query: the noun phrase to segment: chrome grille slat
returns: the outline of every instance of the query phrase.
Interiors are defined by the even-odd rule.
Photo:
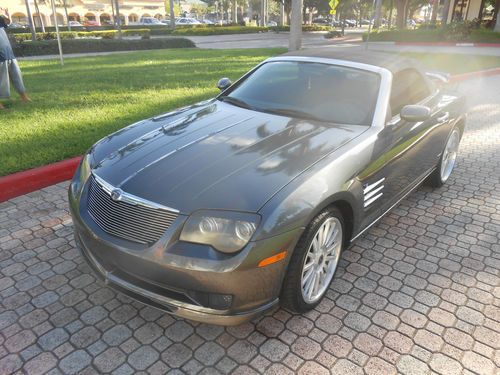
[[[98,226],[104,231],[114,236],[128,240],[144,244],[151,244],[157,241],[171,225],[178,215],[172,212],[154,207],[148,207],[142,204],[132,204],[128,202],[118,201],[114,201],[111,197],[109,193],[102,188],[92,175],[89,179],[89,185],[87,203],[87,208],[91,217]]]
[[[103,226],[104,225],[106,225],[111,229],[113,226],[113,222],[117,219],[109,216],[110,215],[104,214],[102,218],[101,217]],[[165,231],[154,231],[154,234],[156,234],[160,236]],[[146,230],[150,228],[143,226],[138,227],[142,230]],[[127,229],[129,227],[131,227],[131,225],[127,225]],[[134,227],[137,226],[134,222]],[[125,233],[128,233],[126,230]],[[114,230],[118,230],[120,229],[116,229]],[[96,209],[93,207],[92,207],[92,208]],[[126,229],[125,226],[124,229]]]

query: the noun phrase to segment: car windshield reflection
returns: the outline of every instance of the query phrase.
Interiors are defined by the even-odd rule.
[[[348,67],[322,63],[290,61],[266,62],[243,80],[231,87],[217,98],[221,101],[225,101],[237,106],[262,112],[272,113],[296,118],[340,124],[371,126],[380,84],[380,76],[375,73]]]

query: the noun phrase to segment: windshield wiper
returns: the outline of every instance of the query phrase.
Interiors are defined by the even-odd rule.
[[[227,102],[236,106],[247,109],[253,109],[253,107],[244,101],[240,99],[234,97],[228,96],[222,96],[218,98],[218,99],[222,101]]]
[[[317,121],[324,122],[325,122],[325,120],[317,117],[307,112],[293,109],[281,108],[265,108],[263,111],[270,113],[291,117],[299,118]]]

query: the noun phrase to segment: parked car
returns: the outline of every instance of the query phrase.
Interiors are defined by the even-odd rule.
[[[279,24],[275,21],[269,20],[266,24],[267,27],[277,27],[278,25]]]
[[[345,22],[347,27],[356,27],[357,25],[357,21],[352,19],[346,19]]]
[[[152,26],[163,26],[166,24],[154,17],[141,17],[138,22],[129,23],[131,24],[129,25],[133,25]]]
[[[201,21],[203,24],[210,25],[215,25],[215,22],[212,21],[208,19],[204,19]]]
[[[9,24],[9,28],[12,29],[16,29],[16,28],[20,29],[24,29],[28,27],[24,24],[23,24],[16,22],[12,22]]]
[[[69,21],[68,24],[68,26],[74,29],[83,29],[84,27],[85,26],[80,23],[81,22],[75,21]]]
[[[176,25],[201,25],[202,23],[194,18],[186,17],[176,18]]]
[[[436,85],[433,79],[446,80],[441,74],[425,75],[417,63],[402,57],[374,52],[338,52],[324,48],[304,50],[267,59],[233,84],[226,78],[219,81],[220,94],[215,98],[135,123],[97,142],[84,156],[69,186],[69,203],[74,225],[76,244],[96,274],[109,285],[132,297],[184,318],[217,324],[239,324],[280,304],[295,312],[312,310],[322,300],[332,281],[343,249],[425,181],[436,188],[447,182],[455,165],[459,144],[465,125],[464,98],[442,85]]]
[[[314,24],[325,25],[329,25],[331,23],[328,19],[324,18],[316,18],[312,20],[313,25]]]

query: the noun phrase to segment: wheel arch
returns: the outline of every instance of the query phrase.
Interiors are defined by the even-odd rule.
[[[354,232],[355,227],[357,223],[357,218],[355,214],[355,198],[351,193],[347,192],[340,192],[329,197],[319,204],[316,208],[312,213],[309,219],[309,223],[321,212],[326,209],[330,207],[334,207],[338,209],[342,215],[344,220],[345,228],[344,245],[347,245],[350,241]]]

